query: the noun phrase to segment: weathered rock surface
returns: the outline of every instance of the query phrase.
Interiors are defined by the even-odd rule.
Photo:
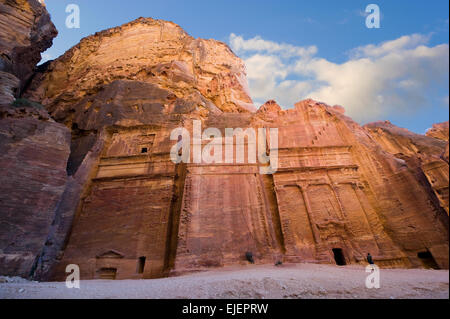
[[[449,121],[445,122],[439,123],[433,125],[431,129],[430,129],[426,132],[426,136],[428,136],[447,141],[449,140]]]
[[[41,53],[51,46],[53,38],[57,35],[57,31],[50,19],[50,16],[41,2],[37,0],[0,0],[0,7],[0,104],[10,104],[20,93],[33,73],[36,65],[41,59]]]
[[[0,274],[27,276],[33,272],[37,258],[46,244],[46,240],[53,221],[56,208],[65,189],[67,177],[66,166],[70,151],[70,130],[62,124],[55,122],[41,105],[23,99],[15,100],[33,73],[36,64],[40,59],[40,53],[50,46],[57,33],[45,8],[37,0],[1,0],[0,5],[0,168]]]
[[[171,90],[176,97],[184,97],[190,94],[203,95],[205,100],[196,106],[208,112],[220,110],[228,112],[246,112],[256,110],[248,93],[244,62],[234,55],[225,43],[213,40],[195,39],[174,23],[146,18],[140,18],[134,21],[119,27],[99,32],[92,36],[85,38],[78,44],[48,66],[48,71],[39,76],[34,83],[33,97],[44,102],[53,115],[57,116],[62,113],[66,115],[77,104],[88,102],[103,88],[118,80],[132,80],[156,85],[160,88]],[[147,108],[146,102],[134,98],[135,107]]]
[[[449,176],[448,155],[445,158],[445,151],[448,154],[448,122],[434,125],[432,129],[427,132],[426,136],[413,133],[405,129],[397,127],[389,122],[377,122],[368,124],[365,127],[371,135],[383,149],[398,158],[405,161],[408,168],[415,172],[416,178],[425,185],[429,184],[434,191],[442,206],[448,214],[449,210]],[[427,184],[424,178],[429,182]]]
[[[123,26],[100,32],[84,39],[58,59],[49,63],[35,75],[24,96],[42,103],[53,119],[71,129],[70,155],[67,161],[67,175],[53,179],[66,187],[57,187],[59,199],[57,205],[48,210],[53,212],[52,225],[46,228],[46,239],[40,250],[30,249],[30,255],[37,256],[32,275],[39,279],[64,279],[66,264],[79,264],[82,278],[153,278],[202,269],[247,263],[246,253],[251,252],[257,264],[271,264],[278,261],[353,264],[362,262],[369,251],[381,267],[448,267],[448,175],[447,171],[447,206],[445,206],[445,190],[438,185],[444,181],[441,156],[447,142],[431,137],[417,135],[385,123],[362,127],[345,116],[343,108],[307,100],[297,103],[293,109],[283,111],[275,101],[269,101],[256,112],[248,94],[243,62],[223,43],[212,40],[194,39],[172,22],[141,18]],[[200,120],[202,128],[216,128],[225,137],[225,128],[278,128],[278,146],[268,143],[262,153],[272,156],[269,164],[278,166],[274,174],[261,175],[259,170],[269,165],[246,158],[242,163],[236,162],[236,152],[232,164],[193,162],[194,139],[190,140],[191,162],[176,164],[170,160],[170,150],[177,141],[170,138],[174,128],[183,127],[193,136],[193,120]],[[256,142],[248,137],[237,142],[247,155]],[[53,157],[55,170],[61,169],[62,154]],[[27,219],[20,217],[12,225],[23,223]],[[14,114],[10,114],[7,121],[16,121]]]
[[[54,212],[65,189],[67,176],[66,165],[70,150],[70,131],[63,125],[50,120],[39,119],[39,112],[24,107],[16,110],[16,114],[12,116],[12,110],[8,110],[8,117],[0,119],[0,273],[6,275],[12,275],[29,276],[35,261],[45,243],[52,222],[54,218]]]
[[[447,145],[444,151],[441,156],[442,159],[448,163],[449,163],[449,121],[446,122],[434,124],[432,128],[427,131],[426,134],[428,136],[434,137],[442,140],[447,141]]]

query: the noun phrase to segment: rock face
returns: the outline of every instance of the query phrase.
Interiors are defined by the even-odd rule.
[[[365,125],[365,127],[372,136],[384,150],[400,159],[404,160],[408,168],[414,171],[418,180],[427,179],[428,183],[432,188],[440,202],[441,207],[449,214],[449,177],[448,154],[448,122],[434,125],[432,129],[427,132],[426,136],[413,133],[405,129],[397,127],[389,122],[378,122]],[[434,136],[437,136],[443,139],[434,138]],[[444,156],[447,151],[447,158]]]
[[[70,151],[70,130],[51,119],[46,109],[40,105],[23,99],[18,100],[11,104],[20,93],[33,72],[36,64],[40,59],[40,53],[50,46],[56,31],[45,8],[38,1],[2,0],[0,4],[0,23],[2,27],[0,33],[0,274],[27,276],[31,273],[44,246],[54,218],[56,208],[65,189],[67,177],[66,166]]]
[[[433,125],[431,129],[430,129],[426,132],[426,136],[428,136],[447,141],[449,140],[449,121],[445,122],[439,123]]]
[[[38,111],[25,107],[9,110],[8,117],[0,119],[0,273],[4,275],[13,275],[28,276],[32,270],[36,259],[45,243],[54,216],[54,212],[64,191],[67,177],[66,170],[66,165],[70,150],[70,131],[64,126],[49,119],[47,113],[47,121],[42,118]]]
[[[293,109],[283,111],[275,101],[269,101],[256,112],[247,91],[244,66],[225,44],[212,40],[193,39],[178,26],[170,22],[141,18],[123,26],[100,32],[83,40],[61,57],[49,63],[35,75],[23,96],[43,103],[51,117],[72,131],[65,186],[56,206],[52,206],[53,220],[46,234],[45,244],[38,253],[32,270],[34,278],[60,280],[66,278],[65,267],[69,264],[79,264],[82,279],[99,278],[154,278],[226,265],[247,264],[246,255],[251,252],[256,263],[305,262],[348,264],[363,263],[368,251],[372,254],[377,265],[384,267],[419,267],[448,268],[448,215],[445,211],[445,192],[437,183],[443,181],[440,157],[447,143],[433,137],[419,136],[385,123],[362,127],[345,116],[343,108],[307,100],[297,103]],[[249,130],[235,133],[236,148],[244,148],[244,160],[239,162],[235,149],[231,163],[194,161],[194,149],[224,145],[226,128]],[[190,161],[177,163],[171,160],[171,150],[180,137],[172,135],[175,128],[183,128],[192,136],[198,125],[221,133],[212,145],[210,136],[205,135],[201,143],[189,137]],[[246,157],[257,144],[250,131],[262,129],[278,128],[278,139],[266,132],[269,141],[259,151],[269,163]],[[54,155],[52,167],[60,169],[61,156]],[[259,174],[269,166],[277,168],[270,174]],[[21,217],[13,221],[13,225],[24,223],[25,219]],[[59,186],[65,179],[60,175]]]
[[[449,164],[449,121],[441,123],[435,124],[434,124],[432,128],[426,132],[426,135],[429,136],[437,138],[448,142],[444,152],[442,153],[441,158]]]
[[[189,95],[203,95],[208,101],[199,102],[199,106],[204,112],[221,110],[228,112],[246,112],[255,110],[248,92],[244,63],[234,55],[226,44],[214,40],[194,39],[176,24],[169,22],[147,18],[141,18],[122,26],[97,33],[84,39],[60,58],[49,65],[48,70],[37,80],[33,96],[38,99],[42,100],[56,118],[65,117],[72,107],[77,109],[77,105],[89,103],[97,94],[100,89],[115,85],[116,81],[131,80],[151,84],[156,84],[160,87],[171,90],[177,98]],[[146,110],[150,105],[144,100],[134,99],[135,106]],[[172,111],[166,106],[159,111],[167,113]],[[68,85],[75,86],[76,90],[67,90]]]
[[[57,35],[57,31],[50,19],[50,16],[41,2],[37,0],[0,0],[0,24],[2,27],[0,31],[0,104],[10,104],[21,92],[34,71],[36,65],[41,59],[41,53],[51,46],[53,38]]]

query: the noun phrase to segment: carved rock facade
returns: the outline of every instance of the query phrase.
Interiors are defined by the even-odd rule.
[[[43,103],[51,117],[61,124],[46,121],[59,132],[44,135],[28,130],[22,143],[13,146],[12,150],[25,149],[36,136],[52,157],[36,156],[24,150],[25,163],[16,151],[10,153],[1,166],[27,175],[23,178],[11,178],[1,203],[3,225],[11,226],[2,239],[2,244],[7,242],[6,234],[39,234],[39,238],[22,236],[33,243],[23,248],[35,261],[30,271],[35,279],[65,279],[67,264],[79,264],[82,278],[154,278],[228,265],[247,265],[246,254],[251,251],[256,263],[301,262],[352,264],[363,263],[369,251],[378,265],[385,267],[448,267],[448,170],[447,175],[447,198],[441,185],[445,179],[440,158],[447,142],[376,124],[362,127],[344,115],[343,108],[307,100],[297,103],[293,109],[283,110],[273,101],[269,101],[256,112],[248,93],[243,62],[224,44],[213,40],[193,39],[178,26],[170,22],[142,18],[119,27],[100,32],[83,40],[60,58],[47,64],[34,77],[23,96]],[[260,169],[268,165],[247,159],[242,163],[173,163],[169,154],[176,141],[171,140],[171,132],[180,126],[192,133],[194,120],[200,121],[203,128],[216,127],[224,137],[226,128],[278,128],[278,145],[272,148],[269,142],[263,152],[270,155],[278,152],[277,172],[261,176]],[[28,201],[10,206],[10,215],[2,213],[16,188],[32,193],[39,187],[25,188],[26,180],[41,165],[44,171],[35,177],[46,184],[51,200],[44,194],[35,195],[40,205]],[[238,142],[248,153],[255,141],[247,137]],[[46,210],[45,228],[36,231],[38,217]],[[31,205],[37,209],[15,219],[9,217],[16,211],[27,212]],[[7,125],[19,123],[13,114]],[[2,269],[12,269],[6,262],[0,261]],[[71,133],[71,142],[64,134],[69,128]],[[14,228],[22,224],[28,225],[19,231]],[[6,139],[15,140],[5,132]]]
[[[385,151],[372,136],[369,129],[361,127],[343,115],[341,109],[310,100],[299,102],[292,110],[282,110],[272,101],[255,113],[210,115],[206,119],[188,114],[167,116],[163,122],[129,126],[119,125],[105,128],[103,150],[93,168],[91,178],[81,199],[70,239],[59,266],[52,272],[53,279],[62,279],[65,265],[72,263],[79,264],[84,278],[152,278],[217,267],[247,263],[245,254],[251,251],[257,263],[295,262],[346,263],[364,263],[366,254],[370,252],[377,264],[383,267],[433,267],[448,268],[448,218],[427,178],[423,178],[405,161]],[[270,175],[259,175],[260,164],[247,161],[241,164],[173,163],[169,160],[170,147],[176,142],[170,140],[170,131],[181,125],[192,132],[192,119],[202,120],[202,127],[217,127],[224,134],[225,128],[279,128],[277,173]],[[245,140],[245,149],[249,147],[249,140]]]

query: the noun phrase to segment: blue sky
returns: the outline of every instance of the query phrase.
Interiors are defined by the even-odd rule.
[[[422,133],[434,123],[448,120],[448,80],[449,4],[447,0],[420,1],[392,0],[385,1],[331,0],[304,1],[204,0],[179,1],[167,0],[46,0],[46,5],[59,32],[53,46],[43,54],[44,58],[56,58],[78,42],[82,38],[98,31],[126,23],[141,16],[174,21],[194,37],[211,38],[227,42],[232,48],[247,64],[251,94],[256,104],[263,103],[266,99],[274,98],[284,107],[289,108],[296,101],[310,96],[330,104],[342,104],[349,115],[362,124],[376,120],[389,120],[397,125]],[[381,11],[381,29],[368,29],[365,25],[365,7],[371,3],[377,4]],[[81,29],[68,29],[65,25],[66,16],[65,7],[72,2],[80,7]],[[289,54],[306,50],[309,54]]]

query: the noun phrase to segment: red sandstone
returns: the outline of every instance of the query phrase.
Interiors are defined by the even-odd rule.
[[[1,154],[0,249],[0,272],[44,279],[63,280],[67,263],[80,265],[82,278],[153,278],[214,267],[246,264],[245,253],[251,251],[257,264],[272,264],[278,261],[322,263],[335,263],[336,254],[341,254],[346,264],[363,264],[369,251],[380,267],[423,267],[448,268],[448,142],[442,140],[441,125],[424,137],[384,122],[361,126],[345,116],[343,108],[309,100],[298,102],[293,109],[283,110],[273,101],[269,101],[256,112],[248,93],[243,62],[223,43],[213,40],[193,39],[174,23],[141,18],[123,26],[100,32],[83,40],[63,55],[39,70],[22,96],[43,103],[45,110],[28,109],[22,113],[8,105],[3,108],[0,122]],[[194,118],[206,127],[227,128],[279,128],[279,169],[273,175],[259,175],[260,164],[174,164],[170,159],[170,131],[181,126],[191,131]],[[9,46],[7,37],[0,33],[3,52]],[[5,86],[8,90],[15,85],[11,76]],[[44,38],[52,38],[56,33],[49,29]],[[421,253],[430,254],[424,260]]]

